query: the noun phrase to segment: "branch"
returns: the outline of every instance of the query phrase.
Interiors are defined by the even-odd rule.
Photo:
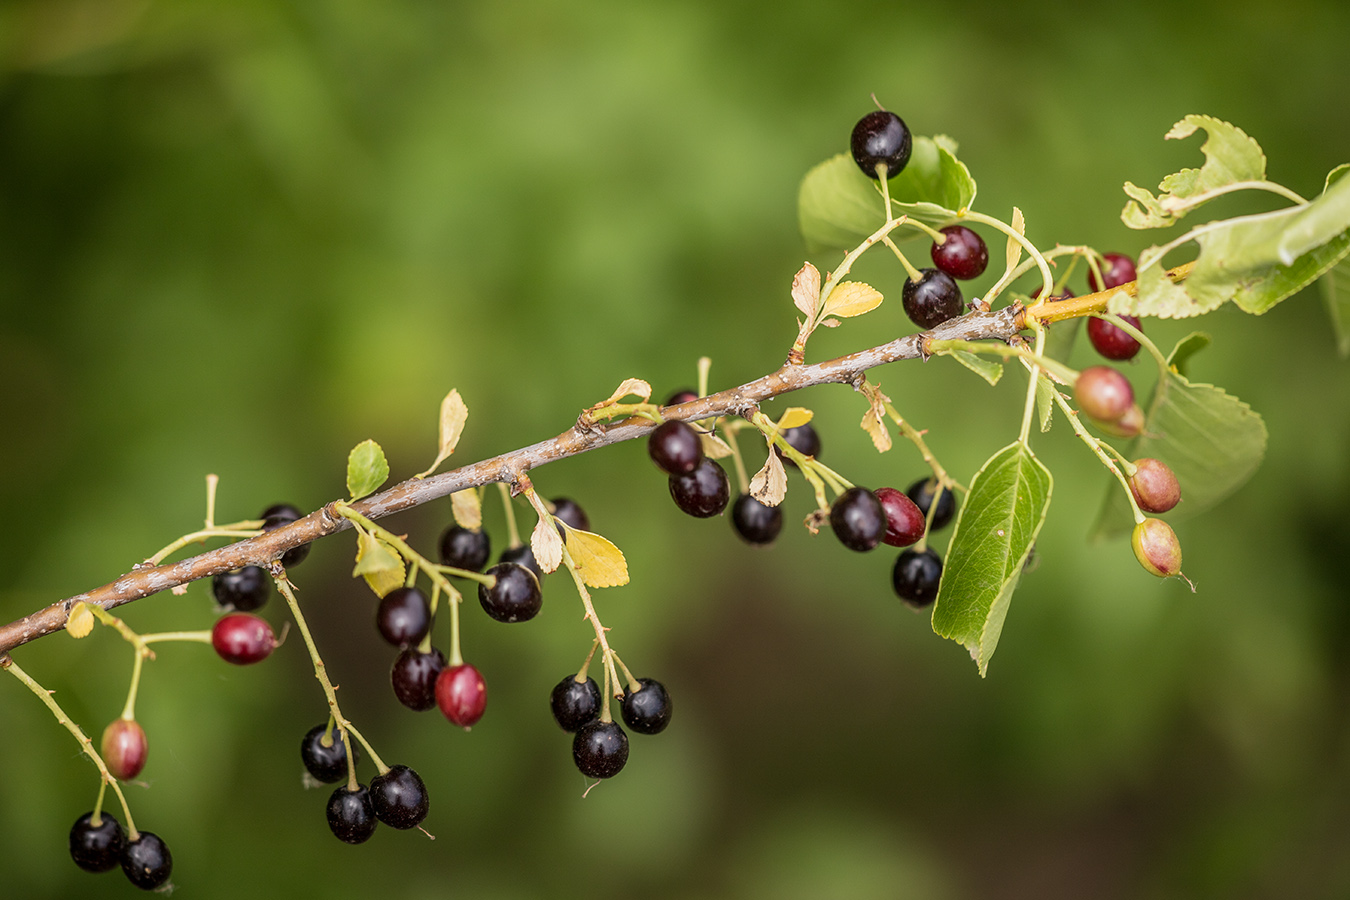
[[[176,563],[137,568],[101,587],[63,600],[0,628],[0,658],[14,648],[64,628],[71,606],[80,601],[108,610],[159,592],[248,565],[266,566],[292,548],[352,527],[330,504],[296,522]],[[663,410],[666,418],[693,421],[722,416],[749,416],[763,402],[800,389],[828,383],[858,384],[869,369],[899,360],[926,358],[928,340],[1008,340],[1022,328],[1022,308],[1011,306],[993,312],[978,311],[947,321],[929,332],[915,333],[876,347],[817,364],[790,364],[747,384]],[[352,510],[370,519],[379,519],[462,490],[497,482],[514,485],[522,475],[533,469],[598,448],[647,435],[657,424],[645,419],[635,418],[608,424],[578,424],[554,438],[426,479],[409,479],[385,491],[349,505]]]

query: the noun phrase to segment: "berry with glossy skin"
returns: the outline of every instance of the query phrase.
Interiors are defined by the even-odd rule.
[[[69,848],[72,859],[80,868],[90,872],[106,872],[118,866],[126,840],[125,834],[118,820],[105,811],[100,813],[99,825],[92,824],[92,811],[80,817],[72,826],[69,837]]]
[[[101,754],[111,774],[120,780],[129,780],[139,774],[145,766],[148,754],[148,742],[143,728],[133,719],[118,718],[109,724],[103,733],[101,741]]]
[[[348,777],[346,746],[338,729],[334,726],[331,735],[331,746],[324,746],[323,739],[329,727],[325,724],[320,724],[309,730],[302,739],[300,750],[302,762],[309,774],[319,782],[332,783],[344,780]],[[361,750],[354,739],[352,743],[353,765],[358,764],[361,758]]]
[[[503,550],[499,557],[499,563],[514,563],[524,566],[532,571],[537,578],[542,578],[544,574],[532,551],[530,544],[523,544]]]
[[[982,238],[972,230],[962,225],[952,225],[939,230],[946,238],[942,244],[934,243],[929,254],[935,266],[953,278],[964,280],[977,278],[985,271],[988,261],[988,249]]]
[[[527,621],[535,616],[542,608],[542,597],[538,581],[532,572],[524,566],[513,563],[502,563],[488,570],[487,574],[496,577],[496,582],[491,588],[480,583],[478,593],[481,604],[490,617],[501,622],[511,623]]]
[[[127,840],[122,852],[120,860],[124,874],[133,885],[143,890],[153,890],[162,886],[167,882],[172,872],[172,855],[163,840],[153,833],[142,830],[136,838]]]
[[[1088,275],[1088,282],[1091,290],[1095,292],[1119,286],[1136,280],[1137,274],[1133,259],[1128,255],[1116,253],[1104,254],[1104,259],[1101,266],[1102,280],[1100,284],[1089,268]]]
[[[263,521],[263,531],[269,531],[287,525],[304,517],[304,513],[292,504],[275,504],[262,512],[260,517]],[[303,544],[286,551],[279,559],[284,568],[291,568],[303,561],[308,556],[310,549],[310,544]]]
[[[1180,573],[1182,558],[1179,542],[1172,528],[1163,520],[1155,518],[1146,518],[1143,522],[1136,525],[1132,534],[1132,548],[1140,564],[1150,573],[1160,577],[1169,577]]]
[[[595,720],[576,731],[573,743],[573,753],[574,761],[580,771],[588,777],[604,779],[616,775],[625,766],[628,756],[628,737],[618,723]]]
[[[1099,354],[1108,359],[1119,361],[1131,360],[1139,351],[1141,344],[1123,329],[1108,321],[1097,317],[1089,317],[1087,325],[1087,333],[1092,344]],[[1121,318],[1137,329],[1142,329],[1140,318],[1124,314]]]
[[[747,492],[739,496],[732,508],[732,522],[734,530],[745,541],[754,545],[767,545],[772,543],[781,531],[783,520],[781,508],[768,506],[760,502]]]
[[[386,772],[372,779],[370,785],[370,795],[375,815],[379,821],[396,829],[410,829],[420,824],[427,816],[429,809],[429,797],[424,784],[419,775],[412,769],[403,765],[395,765]]]
[[[913,482],[905,493],[916,505],[926,520],[935,495],[938,489],[938,483],[935,478],[930,477]],[[943,488],[930,526],[934,532],[940,530],[950,523],[956,512],[956,503],[952,491]]]
[[[883,174],[888,179],[901,172],[908,163],[912,150],[912,134],[902,119],[891,111],[877,110],[866,115],[856,123],[852,131],[850,145],[853,158],[861,170],[870,178],[879,179]]]
[[[936,599],[942,571],[942,560],[931,548],[920,552],[908,549],[900,553],[893,570],[893,586],[896,593],[906,604],[916,609],[923,609]]]
[[[447,663],[442,651],[434,648],[425,654],[414,648],[406,649],[397,657],[391,669],[391,681],[394,692],[400,703],[415,711],[426,711],[436,706],[436,680]]]
[[[682,475],[693,471],[702,460],[704,455],[699,434],[685,422],[670,419],[660,425],[649,435],[648,448],[649,455],[659,468],[671,475]]]
[[[212,579],[212,593],[217,603],[223,607],[229,607],[242,612],[254,611],[264,605],[268,598],[272,581],[265,570],[258,566],[247,566],[242,568],[218,574]]]
[[[881,504],[874,494],[864,488],[853,487],[840,494],[831,506],[830,515],[831,526],[839,540],[850,549],[861,552],[874,549],[885,534],[887,519]]]
[[[418,643],[425,637],[432,624],[429,602],[424,593],[415,587],[401,587],[390,591],[381,600],[377,610],[376,621],[377,629],[385,641],[402,649]]]
[[[950,275],[936,268],[921,269],[921,278],[917,283],[907,277],[902,289],[902,301],[905,312],[914,323],[926,330],[934,328],[946,321],[963,314],[964,302],[960,289]]]
[[[1133,389],[1126,377],[1115,369],[1105,366],[1092,366],[1082,371],[1074,385],[1075,399],[1081,411],[1092,419],[1108,423],[1121,421],[1134,403]]]
[[[466,529],[457,525],[450,525],[441,536],[439,548],[441,561],[443,565],[475,572],[481,571],[490,556],[490,541],[486,532]]]
[[[593,678],[586,677],[584,681],[578,682],[575,676],[568,675],[553,689],[550,700],[550,707],[555,720],[564,731],[574,733],[599,716],[602,703],[600,689]]]
[[[785,429],[779,433],[786,443],[801,454],[814,458],[818,458],[822,449],[819,435],[812,425],[809,423]],[[786,465],[796,468],[797,463],[776,448],[774,452],[778,453]]]
[[[672,394],[666,401],[664,405],[666,407],[677,405],[698,399],[698,394],[694,391],[690,389],[682,389]]]
[[[882,541],[891,546],[904,547],[912,545],[922,538],[926,525],[924,513],[913,500],[895,488],[885,487],[876,490],[874,494],[882,506],[886,519],[886,528]]]
[[[266,659],[278,644],[271,626],[267,621],[249,613],[236,613],[225,615],[217,620],[212,630],[212,644],[219,656],[226,662],[238,665],[249,665]]]
[[[436,702],[442,712],[450,722],[467,730],[479,721],[484,713],[487,699],[485,682],[479,670],[468,663],[444,668],[437,678],[435,689]]]
[[[672,704],[668,693],[662,684],[655,679],[643,678],[639,680],[640,688],[636,691],[626,686],[621,707],[623,720],[633,731],[642,734],[653,735],[661,732],[669,725],[672,712]]]
[[[552,499],[553,515],[573,529],[583,531],[590,531],[590,524],[588,516],[580,505],[570,498],[561,497]]]
[[[730,483],[724,470],[714,461],[705,457],[693,471],[686,474],[669,476],[669,490],[676,504],[681,510],[694,517],[707,518],[721,513],[727,505],[730,495]]]
[[[361,844],[372,836],[378,824],[370,792],[366,786],[358,784],[356,791],[350,791],[345,785],[336,789],[330,797],[327,807],[327,818],[329,826],[335,836],[348,844]]]
[[[1175,474],[1165,463],[1153,458],[1142,458],[1135,461],[1136,472],[1129,480],[1129,485],[1136,501],[1143,511],[1154,513],[1164,513],[1175,507],[1180,499],[1180,486]]]

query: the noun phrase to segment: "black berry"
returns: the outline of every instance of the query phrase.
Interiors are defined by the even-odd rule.
[[[1097,317],[1090,317],[1087,326],[1087,333],[1090,341],[1099,354],[1108,359],[1119,361],[1131,360],[1141,348],[1141,343],[1123,329],[1111,322]],[[1137,329],[1143,330],[1139,317],[1122,314],[1121,318]]]
[[[821,447],[821,440],[813,426],[808,423],[800,426],[785,429],[779,433],[788,445],[805,456],[816,458],[820,457]],[[781,457],[786,464],[795,468],[797,464],[793,460],[780,452]]]
[[[331,746],[324,746],[323,739],[329,727],[325,724],[320,724],[308,731],[303,738],[300,749],[302,761],[310,775],[320,782],[331,783],[346,779],[348,774],[346,747],[338,729],[334,726],[331,733]],[[352,746],[354,756],[353,763],[360,763],[361,751],[354,740]]]
[[[258,566],[248,566],[219,574],[212,579],[212,593],[217,603],[222,606],[245,612],[256,610],[265,604],[269,596],[271,580],[265,570]]]
[[[560,498],[552,499],[553,508],[553,514],[564,523],[575,530],[584,531],[590,531],[590,524],[588,516],[580,505],[569,498]]]
[[[124,874],[133,885],[143,890],[154,890],[167,882],[172,872],[172,856],[166,844],[155,834],[142,830],[137,838],[128,840],[124,846],[120,860]]]
[[[433,648],[425,654],[413,647],[403,651],[396,659],[391,670],[391,681],[394,692],[400,703],[415,711],[428,711],[436,705],[435,689],[437,678],[446,665],[446,659],[440,650]]]
[[[669,490],[677,506],[689,515],[701,518],[711,517],[722,512],[728,503],[730,494],[730,483],[724,470],[714,461],[705,457],[693,471],[686,474],[669,476]]]
[[[694,391],[690,389],[682,389],[672,394],[663,405],[667,407],[677,405],[698,399],[698,394]]]
[[[668,693],[662,684],[654,679],[644,678],[639,680],[640,687],[636,692],[626,687],[621,707],[623,720],[632,730],[640,734],[653,735],[662,732],[669,723],[672,711],[672,704]]]
[[[985,272],[988,261],[988,251],[984,241],[976,232],[964,226],[954,225],[939,230],[947,238],[940,244],[934,243],[929,254],[936,267],[956,279],[968,280],[976,278]]]
[[[840,494],[831,506],[830,521],[835,534],[847,548],[857,551],[867,551],[875,548],[885,534],[886,526],[886,517],[880,501],[870,491],[860,487],[853,487]]]
[[[905,547],[913,544],[922,538],[925,531],[926,523],[923,511],[905,494],[894,488],[884,487],[873,492],[881,504],[886,517],[886,530],[882,540],[890,546]]]
[[[412,769],[403,765],[395,765],[385,773],[372,779],[370,785],[370,796],[375,815],[379,821],[396,829],[410,829],[420,824],[427,816],[429,809],[429,797],[424,784],[419,775]]]
[[[855,124],[851,137],[851,149],[853,158],[865,175],[878,180],[883,174],[888,179],[901,172],[909,161],[912,149],[912,137],[910,131],[901,118],[891,111],[879,110],[867,114]]]
[[[372,836],[378,823],[369,790],[365,785],[359,785],[355,791],[351,791],[345,786],[337,788],[330,797],[327,808],[327,817],[330,828],[335,836],[348,844],[361,844]]]
[[[377,610],[376,622],[379,633],[391,645],[404,649],[419,642],[425,637],[431,626],[431,616],[429,602],[424,593],[415,587],[401,587],[390,591],[381,600]]]
[[[541,610],[542,598],[538,581],[533,573],[524,566],[513,563],[503,563],[489,569],[487,574],[495,577],[496,581],[492,588],[480,583],[478,593],[481,604],[490,617],[498,621],[510,623],[528,621]]]
[[[238,665],[246,665],[259,662],[268,657],[278,644],[271,626],[267,621],[249,613],[236,612],[224,616],[217,620],[212,630],[212,645],[223,661]]]
[[[964,303],[960,289],[950,275],[936,268],[921,269],[921,278],[917,283],[907,277],[902,289],[902,302],[906,313],[911,320],[925,330],[933,328],[963,313]]]
[[[480,572],[490,557],[490,540],[485,532],[466,529],[457,525],[450,525],[442,535],[440,541],[440,557],[443,565],[470,571]]]
[[[930,478],[917,480],[908,489],[906,493],[927,520],[938,486],[936,479]],[[931,526],[932,531],[939,531],[951,522],[956,510],[955,498],[951,490],[942,488],[940,497],[937,502],[937,509],[933,512]]]
[[[770,507],[762,503],[746,492],[740,495],[732,507],[732,520],[733,528],[742,539],[751,544],[764,545],[771,544],[780,533],[783,523],[783,515],[780,507]]]
[[[599,716],[601,707],[601,694],[596,682],[590,677],[579,683],[574,676],[568,675],[552,691],[550,702],[551,711],[559,726],[565,731],[573,733]]]
[[[514,563],[524,566],[532,571],[538,578],[542,578],[544,573],[536,559],[529,544],[520,544],[520,545],[503,550],[499,557],[499,563]]]
[[[1134,395],[1131,384],[1125,376],[1116,370],[1106,366],[1092,366],[1081,371],[1074,385],[1074,394],[1080,410],[1090,418],[1109,423],[1120,421],[1130,410],[1134,403]]]
[[[269,531],[287,525],[304,517],[304,513],[296,507],[290,504],[276,504],[263,511],[260,517],[264,520],[263,531]],[[300,563],[308,556],[310,549],[310,544],[303,544],[286,551],[279,559],[284,568],[290,568]]]
[[[1089,267],[1088,280],[1091,290],[1095,292],[1119,286],[1136,280],[1137,272],[1133,259],[1128,255],[1116,253],[1109,253],[1104,255],[1101,267],[1102,281],[1100,285]]]
[[[931,548],[918,552],[908,548],[899,555],[893,571],[893,586],[896,593],[905,603],[917,609],[924,608],[936,599],[942,571],[942,560]]]
[[[628,759],[628,737],[617,723],[597,720],[585,725],[576,732],[573,743],[573,755],[575,763],[583,775],[594,778],[609,778],[621,771]]]
[[[690,426],[683,421],[671,420],[661,424],[649,435],[648,448],[649,455],[659,468],[671,475],[679,475],[692,472],[703,458],[703,451],[699,434]]]
[[[90,872],[106,872],[118,866],[126,840],[125,833],[117,820],[107,812],[101,812],[99,825],[92,825],[93,812],[89,812],[80,817],[72,826],[69,837],[70,855],[78,867]]]

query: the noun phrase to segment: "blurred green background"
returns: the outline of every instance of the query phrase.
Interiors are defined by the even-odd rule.
[[[312,508],[341,494],[346,450],[373,436],[403,478],[432,459],[438,401],[457,386],[472,411],[456,460],[479,459],[556,434],[627,376],[648,378],[660,396],[693,383],[697,357],[712,356],[714,389],[776,368],[795,335],[788,285],[804,254],[795,226],[796,184],[810,165],[840,150],[873,92],[920,133],[955,135],[989,213],[1025,210],[1030,237],[1135,253],[1152,240],[1119,224],[1124,179],[1147,185],[1199,159],[1198,141],[1163,142],[1170,124],[1193,111],[1233,120],[1265,146],[1272,177],[1309,196],[1350,152],[1345,54],[1350,8],[1338,0],[1119,6],[756,3],[153,3],[146,0],[52,0],[0,6],[0,604],[5,621],[111,579],[202,519],[205,473],[220,474],[219,519],[243,519],[280,500]],[[1256,320],[1226,308],[1201,324],[1217,338],[1192,371],[1250,402],[1270,424],[1270,456],[1248,487],[1210,514],[1177,527],[1198,593],[1144,574],[1124,544],[1085,545],[1105,476],[1062,423],[1035,445],[1058,479],[1036,569],[1023,580],[988,679],[890,593],[891,550],[863,556],[793,527],[767,552],[742,546],[726,522],[681,516],[637,442],[534,472],[546,496],[573,495],[628,556],[633,582],[596,598],[624,660],[670,687],[678,711],[664,736],[634,737],[628,769],[589,794],[546,707],[548,692],[590,646],[575,595],[560,578],[545,581],[545,610],[531,625],[501,626],[466,606],[465,649],[490,682],[489,714],[469,735],[394,702],[368,590],[350,579],[351,536],[326,539],[294,575],[347,710],[388,761],[414,765],[431,789],[433,841],[383,828],[363,847],[339,845],[323,822],[327,791],[302,790],[296,744],[326,713],[299,640],[259,667],[229,670],[201,646],[164,646],[146,674],[137,711],[152,741],[145,788],[129,790],[138,824],[168,840],[182,897],[1244,898],[1350,897],[1350,615],[1343,567],[1350,547],[1350,369],[1337,358],[1315,290]],[[0,681],[0,866],[8,898],[134,894],[121,875],[87,876],[66,855],[67,828],[95,799],[96,773],[36,700],[10,679]],[[962,480],[1016,434],[1023,385],[1015,372],[994,390],[947,360],[892,365],[875,376]],[[104,629],[80,644],[58,634],[15,653],[93,735],[121,711],[131,652]],[[828,462],[860,484],[907,486],[922,466],[907,444],[879,458],[858,426],[862,400],[841,387],[793,398],[816,410]],[[813,340],[816,360],[904,333],[897,266],[876,259],[861,272],[892,298],[881,310]],[[213,606],[203,584],[124,609],[141,631],[209,627]],[[451,514],[441,502],[389,521],[428,553]],[[1148,323],[1165,347],[1193,326]],[[788,521],[812,506],[794,475]],[[488,530],[503,545],[502,512],[489,495]]]

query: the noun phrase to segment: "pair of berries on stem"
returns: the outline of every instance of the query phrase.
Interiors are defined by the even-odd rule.
[[[91,811],[78,818],[69,832],[69,849],[72,859],[79,868],[92,873],[107,872],[120,866],[124,874],[133,885],[143,890],[152,890],[162,887],[171,877],[173,862],[168,846],[158,835],[147,831],[138,831],[128,836],[117,819],[107,811]]]
[[[608,707],[595,680],[584,673],[564,677],[551,692],[550,705],[555,721],[566,732],[573,734],[573,759],[578,769],[587,777],[604,779],[618,774],[626,763],[629,751],[627,733],[609,717]],[[654,678],[634,679],[625,687],[621,704],[621,717],[632,731],[646,735],[654,735],[664,731],[670,721],[673,709],[669,694],[663,684]]]
[[[347,843],[358,844],[370,839],[380,822],[399,830],[411,829],[421,824],[429,812],[429,795],[422,780],[416,771],[405,765],[386,766],[376,759],[380,771],[371,781],[369,787],[355,781],[354,771],[361,758],[358,743],[351,743],[352,761],[348,763],[347,744],[331,720],[309,730],[301,741],[301,759],[309,775],[321,783],[334,783],[347,779],[349,784],[336,789],[330,796],[326,811],[328,823],[335,836]]]
[[[910,546],[924,540],[927,533],[944,528],[955,513],[955,503],[952,493],[932,478],[917,480],[904,494],[892,487],[879,488],[875,492],[856,486],[843,491],[831,505],[830,520],[832,528],[843,545],[860,553],[870,551],[882,543],[905,548],[897,559],[892,575],[892,585],[897,595],[908,605],[916,609],[923,609],[936,599],[942,571],[942,560],[935,551],[925,546],[915,549]]]

